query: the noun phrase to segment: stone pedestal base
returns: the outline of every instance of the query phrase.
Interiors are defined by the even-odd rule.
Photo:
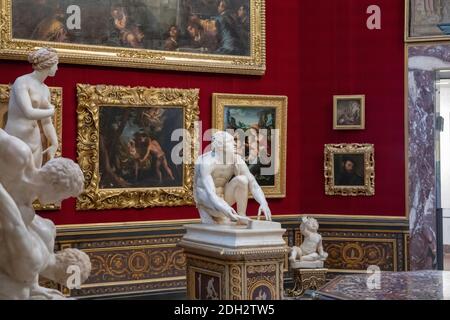
[[[259,225],[253,229],[242,227],[198,225],[186,225],[187,233],[180,243],[186,253],[187,277],[187,293],[188,299],[195,300],[279,300],[283,298],[283,269],[285,256],[287,248],[282,237],[285,231],[279,224],[270,223]]]
[[[317,290],[326,284],[326,276],[328,269],[292,269],[294,282],[294,289],[287,290],[287,294],[291,297],[298,297],[303,296],[306,290]]]

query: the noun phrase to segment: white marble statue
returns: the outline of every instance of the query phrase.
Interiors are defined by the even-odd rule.
[[[249,191],[260,205],[258,216],[258,220],[262,213],[263,213],[267,221],[271,221],[271,212],[263,192],[256,180],[249,170],[244,160],[236,152],[236,148],[234,138],[231,134],[221,131],[213,135],[212,142],[212,151],[204,154],[197,159],[195,166],[194,189],[194,196],[200,215],[203,224],[215,224],[224,225],[236,223],[243,225],[249,224],[250,220],[246,215]],[[237,207],[237,211],[232,207],[235,203]]]
[[[51,103],[51,97],[49,89],[44,83],[47,78],[55,76],[58,66],[58,57],[56,51],[50,48],[43,48],[32,52],[29,56],[29,61],[32,65],[34,72],[17,78],[11,88],[7,123],[4,129],[7,133],[20,139],[26,143],[32,151],[36,167],[38,168],[42,166],[43,155],[47,152],[52,160],[58,149],[58,138],[52,120],[56,108]],[[41,123],[44,134],[50,143],[50,147],[43,151],[43,147],[41,137],[38,121]]]
[[[318,233],[319,225],[316,219],[311,217],[303,217],[300,227],[301,234],[304,236],[303,241],[300,247],[293,246],[290,251],[289,260],[293,268],[323,268],[324,261],[327,259],[328,255],[323,248],[321,235]]]
[[[63,295],[58,291],[41,287],[38,283],[39,274],[58,283],[66,285],[66,280],[70,276],[67,272],[69,266],[79,267],[80,273],[80,281],[84,282],[90,274],[91,266],[89,258],[85,253],[75,249],[68,249],[55,254],[54,250],[56,231],[55,225],[50,221],[35,214],[33,207],[34,200],[38,199],[43,204],[57,203],[66,198],[78,196],[83,191],[84,178],[79,166],[69,159],[57,158],[49,161],[42,168],[36,168],[32,152],[28,145],[21,140],[8,134],[0,128],[0,196],[0,299],[62,299]]]
[[[39,275],[60,284],[70,286],[83,283],[90,276],[91,266],[89,257],[78,249],[68,249],[54,254],[56,229],[52,222],[37,215],[33,208],[33,203],[37,198],[41,204],[57,204],[64,199],[80,195],[83,190],[84,178],[79,166],[69,159],[61,158],[53,158],[58,147],[58,142],[51,118],[54,113],[54,108],[49,102],[49,90],[43,83],[47,76],[55,74],[58,60],[55,51],[47,48],[36,51],[29,56],[36,72],[17,79],[12,89],[6,130],[0,130],[0,299],[65,299],[59,291],[39,286]],[[42,148],[41,135],[38,125],[40,119],[45,133],[52,144],[48,151],[52,159],[42,166]]]

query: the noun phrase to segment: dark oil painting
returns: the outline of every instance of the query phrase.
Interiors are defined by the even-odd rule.
[[[12,10],[13,38],[20,39],[46,41],[62,43],[157,50],[208,54],[246,56],[250,56],[250,0],[95,0],[12,0]]]
[[[365,155],[363,154],[334,154],[334,182],[335,186],[365,186],[365,169],[364,165]]]
[[[272,163],[265,161],[261,161],[265,154],[270,158],[272,151],[272,130],[276,129],[276,108],[268,107],[237,107],[227,106],[225,109],[224,126],[225,130],[233,130],[236,134],[238,152],[242,155],[248,166],[251,172],[255,177],[260,186],[275,186],[275,174],[270,175],[262,174],[261,170],[264,168],[270,168]],[[244,145],[241,144],[237,133],[239,129],[246,133]],[[260,141],[257,137],[264,128],[266,134],[259,136],[265,138]]]
[[[106,106],[100,108],[100,155],[99,159],[100,188],[104,189],[125,188],[146,188],[169,187],[183,187],[183,164],[176,165],[171,159],[171,152],[180,141],[171,141],[171,135],[174,130],[183,128],[184,108],[144,107],[113,107]]]

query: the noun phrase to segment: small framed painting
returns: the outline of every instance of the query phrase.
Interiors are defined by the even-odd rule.
[[[327,144],[325,147],[325,161],[324,165],[325,169],[325,191],[326,195],[354,196],[371,196],[375,195],[375,168],[374,145],[370,144]]]
[[[334,96],[333,111],[333,130],[365,130],[365,95],[348,95],[346,96]]]

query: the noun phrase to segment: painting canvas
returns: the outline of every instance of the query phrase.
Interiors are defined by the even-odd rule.
[[[249,132],[249,136],[245,137],[245,142],[241,143],[239,138],[237,141],[237,148],[238,152],[245,160],[251,172],[255,177],[260,186],[275,186],[275,175],[265,175],[261,172],[264,167],[267,168],[271,167],[272,163],[263,163],[255,152],[251,152],[251,148],[250,144],[257,144],[257,135],[261,129],[267,130],[267,143],[259,146],[259,150],[266,148],[269,157],[272,149],[271,140],[271,131],[275,129],[276,119],[276,109],[269,107],[255,107],[251,108],[227,106],[224,111],[225,116],[224,121],[224,126],[225,130],[231,130],[235,132],[240,129]]]
[[[61,52],[61,61],[108,64],[123,66],[131,66],[123,61],[129,58],[131,63],[143,68],[150,67],[143,64],[144,60],[158,68],[179,69],[206,71],[197,64],[202,61],[205,67],[229,72],[246,73],[261,73],[265,67],[264,55],[265,51],[264,34],[264,1],[257,0],[66,0],[5,0],[4,4],[11,29],[10,47],[15,50],[36,45],[48,45],[54,47]],[[245,66],[235,63],[247,61],[247,71],[242,70]],[[84,56],[76,55],[77,50],[83,52]],[[95,55],[97,62],[88,58]],[[111,55],[115,53],[115,61]],[[16,41],[20,46],[13,45]]]
[[[53,119],[53,123],[58,136],[59,143],[59,147],[57,151],[56,156],[61,156],[62,126],[62,88],[50,88],[51,96],[51,102],[55,107],[56,110]],[[10,93],[10,85],[0,85],[0,128],[5,128],[8,118],[8,108]],[[54,210],[59,209],[59,206],[53,204],[44,206],[40,204],[36,201],[34,205],[35,210]],[[41,125],[38,120],[39,129],[40,127],[42,146],[43,144],[43,150],[46,150],[50,145],[44,133]],[[46,153],[43,157],[43,164],[50,160],[49,156]]]
[[[77,198],[77,210],[97,210],[192,205],[194,201],[193,196],[193,181],[196,144],[194,139],[188,139],[195,136],[195,124],[198,120],[199,112],[198,102],[199,96],[199,89],[176,89],[77,84],[78,104],[78,161],[85,178],[85,192]],[[172,138],[178,131],[180,136]]]
[[[374,145],[370,144],[326,144],[324,151],[325,185],[325,195],[351,196],[371,196],[375,195],[375,156]]]
[[[113,188],[144,188],[179,186],[183,186],[183,165],[174,164],[171,159],[171,152],[178,142],[170,139],[174,130],[183,128],[183,108],[143,107],[113,107],[103,106],[100,111],[100,187],[104,189]]]
[[[443,40],[450,39],[450,0],[406,0],[406,15],[407,19],[406,24],[407,29],[406,32],[406,41],[418,41]]]
[[[236,140],[237,152],[243,157],[252,173],[268,198],[282,198],[286,196],[286,162],[287,118],[287,107],[288,99],[284,96],[273,96],[226,94],[213,94],[213,124],[215,129],[227,131],[234,136]]]
[[[346,130],[365,129],[365,95],[353,95],[351,96],[334,96],[333,113],[333,128],[336,130]]]
[[[364,154],[335,154],[334,157],[334,182],[335,186],[364,186]]]

